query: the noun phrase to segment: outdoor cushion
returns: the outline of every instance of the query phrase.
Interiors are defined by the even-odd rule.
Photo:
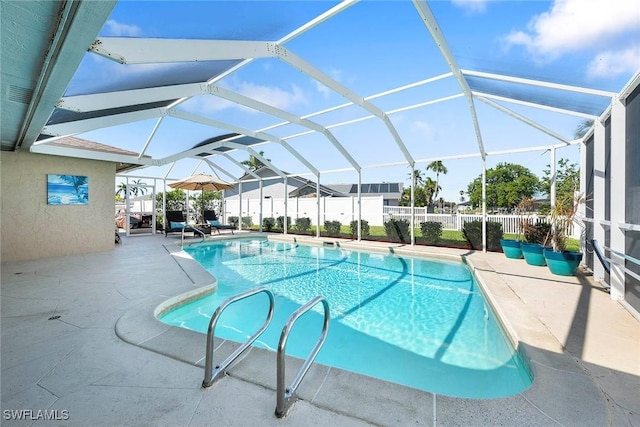
[[[175,228],[181,228],[185,226],[185,222],[176,222],[170,221],[170,228],[174,229]]]
[[[221,225],[219,220],[207,220],[207,223],[210,225],[215,226],[219,226]]]

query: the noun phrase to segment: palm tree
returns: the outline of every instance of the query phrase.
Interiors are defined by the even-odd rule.
[[[416,169],[414,170],[413,171],[413,184],[414,188],[416,188],[424,183],[424,179],[422,171]],[[411,181],[411,172],[409,172],[409,178]]]
[[[436,194],[437,194],[440,188],[439,187],[435,181],[429,177],[427,177],[425,181],[424,188],[424,190],[428,204],[432,205]]]
[[[447,174],[448,170],[444,164],[440,161],[433,161],[425,168],[428,170],[433,170],[436,174],[436,183],[435,187],[436,187],[435,197],[436,199],[440,189],[439,184],[439,175],[440,173]]]
[[[250,155],[249,159],[247,160],[242,161],[241,164],[248,167],[251,171],[254,171],[258,169],[263,166],[264,166],[264,163],[258,159],[258,158],[253,155]],[[260,151],[259,154],[260,156],[264,157],[264,151]],[[265,159],[270,162],[272,160],[270,159]]]
[[[594,123],[595,122],[591,119],[586,119],[579,124],[574,132],[574,138],[577,139],[582,138],[593,125]]]
[[[144,195],[146,192],[146,187],[142,187],[146,184],[140,179],[136,180],[134,180],[130,185],[131,189],[131,193],[135,196],[138,196],[138,192],[140,195]]]

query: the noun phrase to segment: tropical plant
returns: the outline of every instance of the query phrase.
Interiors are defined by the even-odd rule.
[[[589,119],[585,120],[579,124],[574,132],[574,138],[577,139],[582,138],[589,130],[592,126],[593,126],[594,122],[592,119]]]
[[[205,210],[214,210],[216,206],[216,201],[220,199],[220,192],[214,191],[207,191],[205,190],[190,196],[190,199],[193,203],[194,210],[196,211],[198,216],[201,216]],[[205,223],[204,219],[202,217],[197,221],[200,223]]]
[[[446,167],[439,159],[438,161],[434,161],[429,164],[426,168],[428,170],[432,170],[436,173],[435,192],[434,198],[437,199],[440,190],[439,181],[439,177],[440,173],[445,174],[449,173]]]
[[[580,205],[585,203],[585,197],[584,193],[577,193],[571,197],[566,197],[555,200],[557,201],[551,212],[551,228],[545,240],[544,245],[551,245],[555,252],[563,252],[567,250],[567,241],[578,212]]]
[[[253,225],[253,220],[251,216],[243,216],[241,220],[242,220],[242,226],[244,229],[248,229],[252,227]]]
[[[186,194],[184,190],[180,189],[175,189],[166,193],[166,211],[185,211],[186,205]],[[162,209],[163,197],[163,192],[156,193],[156,207],[160,210]]]
[[[417,169],[413,169],[413,186],[416,187],[421,186],[424,182],[424,178],[421,171]],[[412,180],[412,175],[410,171],[409,174],[409,180]]]
[[[296,218],[295,225],[295,229],[300,232],[304,233],[308,232],[311,228],[311,219],[307,217],[303,217],[299,218]]]
[[[558,166],[556,169],[556,201],[561,199],[565,200],[572,199],[575,192],[579,190],[580,180],[580,169],[576,163],[570,163],[569,159],[561,158],[558,162]],[[551,174],[550,165],[547,165],[547,167],[543,172],[544,176],[541,180],[541,189],[550,195],[551,191]]]
[[[339,236],[340,234],[341,226],[341,222],[339,221],[326,221],[324,222],[324,226],[326,233],[330,236]]]
[[[276,220],[278,227],[281,231],[284,231],[284,216],[279,216]],[[291,217],[287,216],[286,220],[287,224],[287,231],[291,226]]]
[[[391,218],[390,220],[384,223],[384,226],[386,234],[389,239],[394,242],[408,243],[410,239],[410,224],[408,220]]]
[[[249,159],[244,161],[240,162],[242,165],[247,166],[250,170],[254,171],[264,166],[264,163],[255,156],[254,155],[250,155]],[[264,151],[260,151],[259,154],[260,156],[264,157]],[[270,159],[265,159],[270,162],[272,160]]]
[[[471,221],[465,222],[463,226],[463,235],[465,239],[473,250],[482,250],[482,221],[480,220]],[[501,250],[501,245],[500,241],[503,237],[502,224],[497,222],[487,221],[486,226],[487,239],[486,237],[487,250],[492,251],[497,251]]]
[[[361,220],[361,238],[365,238],[370,236],[370,229],[368,221],[364,220]],[[359,221],[355,220],[350,222],[350,230],[352,238],[357,239],[358,222]]]
[[[237,216],[229,216],[228,219],[229,224],[237,228],[239,223],[239,217]]]
[[[431,221],[420,223],[421,233],[426,243],[431,244],[435,244],[439,242],[441,238],[442,232],[442,223]]]
[[[509,163],[498,163],[496,167],[487,170],[486,174],[487,190],[486,194],[487,200],[487,206],[495,208],[504,208],[513,209],[517,204],[521,200],[525,197],[532,197],[540,188],[540,182],[536,176],[527,168],[520,165]],[[482,177],[481,175],[468,185],[468,190],[469,200],[474,207],[480,206],[482,202]]]
[[[263,222],[262,224],[264,231],[270,232],[274,229],[275,225],[275,218],[271,217],[265,217],[267,218],[263,218]]]

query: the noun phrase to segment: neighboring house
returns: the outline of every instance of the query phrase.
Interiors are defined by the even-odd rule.
[[[403,189],[402,183],[374,183],[372,184],[361,184],[361,196],[366,197],[383,195],[384,205],[397,206]],[[283,198],[285,190],[284,180],[268,167],[262,167],[253,172],[264,179],[262,191],[263,198]],[[287,180],[287,193],[290,198],[301,197],[316,197],[317,182],[297,176],[290,176]],[[357,184],[332,184],[324,185],[320,184],[320,197],[357,197]],[[259,182],[255,177],[247,173],[238,179],[242,182],[242,199],[260,199]],[[226,200],[233,200],[239,198],[239,184],[232,189],[225,191],[224,196]]]
[[[381,183],[373,183],[361,184],[361,193],[362,197],[383,195],[383,206],[399,206],[399,201],[403,191],[403,183],[391,183],[383,182]],[[358,184],[330,184],[331,188],[336,190],[349,196],[357,196],[358,190]]]

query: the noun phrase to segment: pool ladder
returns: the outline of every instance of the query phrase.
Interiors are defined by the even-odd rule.
[[[205,234],[199,229],[194,227],[190,227],[193,229],[194,234],[194,236],[196,232],[200,234],[202,239],[200,242],[204,242],[205,240]],[[182,227],[181,236],[181,248],[184,248],[184,236],[185,230],[187,226],[186,225]]]
[[[274,308],[274,297],[272,292],[265,287],[258,287],[233,296],[223,301],[213,314],[209,324],[207,335],[205,367],[205,376],[201,387],[207,388],[226,375],[229,367],[268,327],[272,319]],[[326,339],[330,318],[329,304],[323,296],[317,296],[292,313],[282,330],[277,351],[277,363],[276,406],[275,415],[279,418],[284,417],[290,408],[297,399],[296,390],[305,376]],[[221,314],[229,305],[260,293],[266,293],[269,299],[269,308],[266,320],[260,328],[243,344],[239,347],[221,363],[213,367],[214,345],[214,333],[217,322]],[[301,316],[318,304],[322,303],[324,310],[324,320],[321,334],[298,373],[289,387],[285,387],[285,364],[286,346],[289,334],[295,323]]]

